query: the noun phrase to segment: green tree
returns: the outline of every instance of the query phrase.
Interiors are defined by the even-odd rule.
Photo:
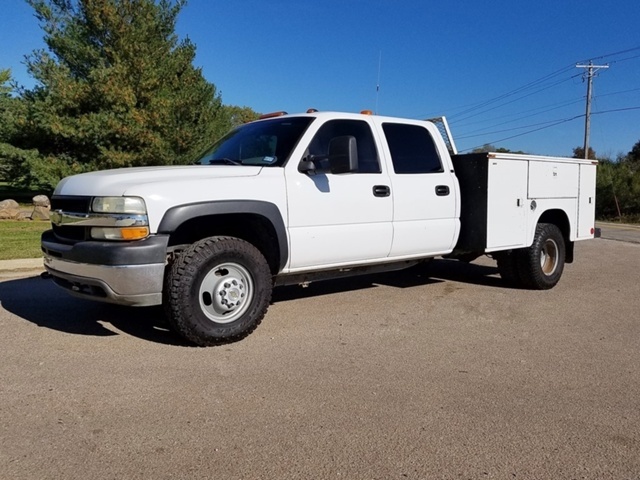
[[[23,102],[18,98],[12,96],[13,87],[11,85],[11,73],[9,69],[0,69],[0,181],[7,181],[19,178],[21,166],[27,162],[36,160],[39,153],[35,150],[24,150],[13,146],[12,142],[18,131],[17,119],[24,115]]]
[[[640,171],[640,140],[632,148],[632,149],[627,155],[625,160],[631,165],[632,169],[636,171]]]
[[[11,79],[11,72],[7,69],[0,69],[0,143],[7,141],[11,134],[12,122],[10,109],[11,103],[11,95],[10,97],[11,89],[9,83]]]
[[[177,16],[187,0],[26,0],[34,9],[45,33],[44,39],[48,49],[33,52],[27,59],[28,70],[37,82],[36,87],[20,92],[27,110],[19,123],[19,134],[13,140],[14,146],[26,149],[37,148],[40,158],[24,161],[22,183],[53,185],[64,175],[96,169],[151,165],[185,164],[227,129],[228,125],[215,86],[205,80],[200,69],[193,66],[195,47],[188,39],[180,41],[174,32]]]
[[[472,153],[483,153],[490,152],[505,153],[526,154],[522,151],[513,151],[509,149],[502,147],[497,147],[491,144],[485,144],[481,147],[478,147],[472,150]]]
[[[11,86],[9,85],[11,78],[11,73],[10,69],[0,69],[0,98],[5,98],[10,95],[11,90]]]
[[[620,219],[626,221],[640,221],[640,171],[628,155],[620,155],[614,160],[607,158],[598,158],[599,163],[596,184],[596,217],[603,219]]]
[[[4,142],[8,141],[10,125],[9,113],[10,93],[11,89],[9,83],[11,76],[10,70],[6,69],[0,69],[0,181],[4,180],[7,175],[8,169],[8,160],[4,151],[8,145]]]
[[[249,107],[243,106],[244,107],[224,105],[223,110],[223,115],[225,118],[225,123],[228,129],[236,127],[245,123],[259,119],[260,114]]]
[[[583,159],[585,158],[584,152],[584,148],[582,147],[576,147],[573,149],[573,153],[572,158]],[[594,160],[597,158],[596,153],[590,146],[588,149],[588,158]]]

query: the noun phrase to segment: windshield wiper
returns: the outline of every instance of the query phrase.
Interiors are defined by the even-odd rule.
[[[221,157],[223,158],[217,158],[209,160],[210,165],[217,162],[221,162],[226,164],[229,165],[244,165],[239,161],[235,160],[225,157]]]

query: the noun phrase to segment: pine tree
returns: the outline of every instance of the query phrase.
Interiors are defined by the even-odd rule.
[[[214,85],[205,80],[200,69],[193,66],[195,47],[188,39],[180,41],[175,33],[176,19],[186,0],[26,0],[34,8],[45,34],[44,39],[48,49],[34,52],[27,58],[27,68],[38,84],[32,89],[21,92],[28,109],[19,136],[14,143],[23,148],[37,148],[42,160],[30,164],[31,175],[49,184],[70,173],[97,169],[151,165],[185,164],[225,131],[227,123],[221,114],[222,103]]]

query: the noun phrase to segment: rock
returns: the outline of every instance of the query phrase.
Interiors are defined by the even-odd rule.
[[[46,221],[50,220],[50,207],[40,206],[35,206],[30,218],[33,220],[46,220]]]
[[[0,201],[0,219],[15,219],[19,216],[20,212],[20,208],[18,203],[10,198],[6,200]]]
[[[45,195],[38,195],[32,198],[34,206],[39,207],[49,207],[50,209],[50,202],[49,198]]]
[[[48,221],[50,218],[50,202],[49,198],[45,195],[38,195],[34,196],[32,200],[34,205],[34,209],[30,217],[31,220],[44,220]]]

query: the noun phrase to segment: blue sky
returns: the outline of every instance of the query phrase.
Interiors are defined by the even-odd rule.
[[[640,138],[640,6],[637,0],[600,1],[586,0],[493,0],[489,1],[365,0],[190,0],[180,15],[177,28],[180,38],[189,37],[197,46],[196,66],[202,67],[205,77],[217,86],[224,103],[249,106],[260,112],[283,110],[293,113],[311,108],[355,112],[369,108],[385,115],[419,118],[446,115],[460,151],[486,143],[536,154],[571,155],[573,148],[583,144],[586,85],[575,63],[593,61],[597,64],[610,64],[595,77],[590,144],[600,156],[627,153]],[[42,46],[42,32],[29,6],[21,0],[0,0],[0,68],[10,68],[19,84],[33,85],[22,64],[24,54]]]

